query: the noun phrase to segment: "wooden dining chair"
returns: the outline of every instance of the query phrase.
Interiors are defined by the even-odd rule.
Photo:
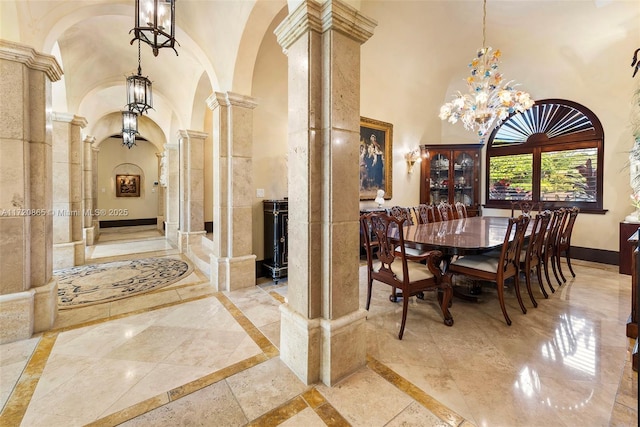
[[[455,217],[453,211],[453,206],[450,204],[445,202],[441,202],[437,207],[437,211],[440,217],[441,222],[442,221],[447,221],[455,219]]]
[[[495,282],[500,306],[507,325],[511,325],[512,321],[507,314],[504,297],[504,288],[506,279],[513,278],[515,286],[516,296],[522,312],[526,314],[526,309],[522,301],[519,286],[520,256],[525,234],[530,218],[522,214],[517,218],[509,218],[505,235],[499,258],[481,254],[463,256],[452,262],[449,266],[448,271],[454,274],[462,274],[473,278]]]
[[[539,286],[544,297],[548,299],[548,295],[544,287],[542,280],[542,250],[547,228],[551,219],[551,211],[543,211],[535,216],[535,217],[529,238],[521,252],[520,266],[522,272],[524,272],[527,291],[534,307],[537,307],[537,302],[533,295],[531,287],[531,275],[535,272]]]
[[[370,229],[377,242],[377,251],[372,250],[369,233],[365,233],[365,245],[367,256],[367,292],[366,309],[369,310],[372,292],[372,285],[374,280],[384,283],[392,287],[391,302],[396,300],[396,288],[402,292],[403,305],[402,318],[398,338],[402,339],[406,321],[409,298],[431,290],[442,290],[437,295],[445,326],[453,326],[453,318],[448,309],[452,296],[452,289],[450,281],[450,277],[444,276],[438,266],[442,258],[442,253],[438,251],[431,251],[425,265],[411,260],[406,255],[402,221],[384,213],[370,213],[362,215],[360,219],[363,230]],[[400,251],[395,250],[399,247]]]
[[[467,212],[466,205],[461,202],[457,202],[454,204],[456,217],[458,219],[467,218]]]
[[[566,220],[567,212],[567,208],[561,208],[553,211],[551,220],[547,232],[543,246],[542,258],[545,276],[547,283],[553,294],[556,291],[552,284],[549,273],[549,267],[553,272],[559,287],[563,282],[559,276],[557,265],[558,261],[557,256],[557,246],[559,234]]]
[[[432,205],[423,204],[419,204],[418,206],[414,208],[417,219],[419,224],[427,224],[431,222],[430,218],[433,218],[434,214]]]
[[[414,221],[411,213],[411,209],[406,207],[394,206],[388,209],[388,214],[400,221],[404,225],[402,226],[414,225]],[[429,256],[429,252],[418,249],[414,247],[406,246],[405,249],[405,255],[410,259],[416,261],[422,261]],[[399,247],[395,249],[399,252]]]
[[[388,214],[395,218],[403,221],[403,225],[414,225],[413,218],[409,208],[405,207],[398,206],[394,206],[388,209]]]
[[[536,203],[530,200],[520,200],[516,201],[511,201],[511,217],[515,217],[519,214],[522,214],[532,216],[536,212],[541,211],[541,203]]]
[[[567,210],[566,217],[566,222],[563,227],[559,232],[556,244],[556,259],[559,273],[564,282],[567,282],[561,267],[561,255],[564,253],[568,267],[573,277],[576,277],[575,273],[572,268],[571,263],[570,251],[571,245],[571,239],[572,231],[580,209],[577,207],[572,207]]]

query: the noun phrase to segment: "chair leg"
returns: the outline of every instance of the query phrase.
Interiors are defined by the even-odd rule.
[[[525,277],[526,287],[531,300],[534,307],[537,308],[537,302],[534,297],[532,292],[531,285],[531,268],[525,270]]]
[[[573,277],[575,278],[576,276],[572,268],[571,262],[570,251],[570,247],[568,247],[565,252],[566,259],[568,267]]]
[[[510,326],[512,322],[507,313],[504,300],[504,281],[496,283],[497,291],[498,296],[501,309],[505,319],[506,323]]]
[[[372,293],[372,280],[370,279],[369,278],[368,283],[367,297],[366,304],[366,308],[367,312],[369,310]]]
[[[548,299],[548,295],[543,285],[542,276],[542,265],[540,261],[536,266],[536,274],[539,286],[543,295],[546,299]]]
[[[452,300],[453,293],[453,289],[450,280],[450,275],[447,283],[447,276],[443,276],[443,283],[440,289],[437,293],[444,319],[444,324],[447,326],[452,326],[454,322],[453,318],[449,310],[450,304]]]
[[[563,282],[560,278],[557,271],[558,267],[556,266],[558,262],[558,258],[556,257],[555,252],[551,254],[550,253],[551,264],[554,275],[558,283],[558,286],[562,286]]]
[[[555,290],[552,284],[550,279],[548,266],[550,261],[549,256],[547,253],[544,258],[544,263],[543,261],[544,267],[544,271],[546,280],[549,287],[552,293],[555,293]]]
[[[406,296],[404,296],[403,301],[403,308],[401,325],[398,337],[399,337],[400,341],[402,339],[405,326],[408,308],[408,302],[409,298]]]
[[[519,271],[514,277],[514,285],[516,292],[516,296],[522,312],[525,314],[527,313],[526,307],[524,305],[521,296],[519,280]]]
[[[566,279],[563,273],[561,266],[561,251],[562,250],[558,249],[555,257],[558,268],[559,273],[562,279],[563,283],[566,282]]]

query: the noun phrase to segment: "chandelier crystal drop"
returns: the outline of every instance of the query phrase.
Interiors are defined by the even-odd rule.
[[[524,111],[530,108],[534,103],[529,94],[517,89],[513,81],[503,82],[503,76],[499,71],[500,50],[495,50],[485,45],[486,20],[486,0],[484,0],[483,27],[483,46],[469,65],[470,75],[466,80],[468,87],[468,93],[463,94],[459,92],[453,101],[444,104],[440,109],[439,118],[454,123],[462,121],[465,129],[476,131],[482,141],[486,134],[497,124],[497,120],[501,121],[507,118],[510,114]]]

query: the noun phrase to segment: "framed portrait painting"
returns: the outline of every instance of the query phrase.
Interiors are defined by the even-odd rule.
[[[140,197],[140,175],[116,175],[116,197]]]
[[[361,117],[360,122],[360,149],[359,153],[360,171],[360,200],[375,200],[379,190],[384,190],[384,199],[390,199],[392,196],[392,141],[393,125],[388,123],[368,118]]]

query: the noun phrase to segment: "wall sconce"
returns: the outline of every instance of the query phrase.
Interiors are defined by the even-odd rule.
[[[409,174],[413,173],[413,168],[416,162],[420,162],[422,160],[420,155],[420,151],[419,149],[415,149],[405,154],[405,158],[407,163],[408,172]]]

